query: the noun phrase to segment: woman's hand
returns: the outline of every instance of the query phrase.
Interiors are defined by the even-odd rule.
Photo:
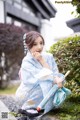
[[[62,82],[63,81],[60,77],[56,76],[55,78],[55,82],[58,86],[59,88],[63,87]]]
[[[43,67],[50,69],[50,68],[46,61],[39,52],[35,52],[31,54],[33,55],[33,57],[38,60]]]
[[[42,57],[40,53],[39,52],[36,52],[32,53],[32,56],[39,61],[42,61]]]

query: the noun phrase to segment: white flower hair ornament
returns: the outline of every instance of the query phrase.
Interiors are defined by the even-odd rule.
[[[23,40],[27,39],[26,38],[26,32],[23,36]]]

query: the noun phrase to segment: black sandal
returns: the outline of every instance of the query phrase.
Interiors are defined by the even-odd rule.
[[[25,110],[21,109],[18,110],[18,113],[25,115],[29,117],[36,117],[42,115],[44,113],[44,109],[43,109],[39,111],[38,112],[36,108],[29,108]]]

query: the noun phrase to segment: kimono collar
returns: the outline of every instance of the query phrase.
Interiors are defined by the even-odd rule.
[[[29,50],[27,53],[27,58],[29,58],[34,59],[34,58]]]

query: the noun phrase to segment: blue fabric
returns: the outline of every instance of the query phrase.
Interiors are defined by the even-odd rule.
[[[34,58],[33,57],[30,53],[29,51],[26,56],[24,58],[22,62],[21,68],[19,74],[20,74],[21,82],[20,86],[19,87],[16,92],[16,98],[19,104],[19,101],[22,106],[22,109],[26,109],[30,107],[37,107],[50,90],[55,84],[54,83],[54,77],[57,76],[62,77],[60,78],[64,79],[64,75],[60,73],[59,73],[56,62],[55,61],[52,54],[48,53],[44,53],[43,51],[42,55],[45,59],[46,61],[49,65],[51,69],[52,70],[50,70],[46,68],[44,69],[44,67]],[[55,87],[56,91],[55,93],[48,101],[44,107],[45,111],[45,113],[56,107],[60,106],[63,102],[66,99],[67,95],[71,94],[71,91],[68,89],[64,87],[62,89],[58,89],[57,91],[56,87],[57,88],[57,86]],[[47,77],[45,77],[45,75],[46,74],[45,71],[46,70],[52,73],[50,74],[52,75],[47,75]],[[44,73],[42,76],[42,74],[38,74],[42,71]],[[44,81],[43,77],[47,78]],[[39,75],[39,78],[38,78],[35,76]],[[64,85],[64,82],[63,83]]]

